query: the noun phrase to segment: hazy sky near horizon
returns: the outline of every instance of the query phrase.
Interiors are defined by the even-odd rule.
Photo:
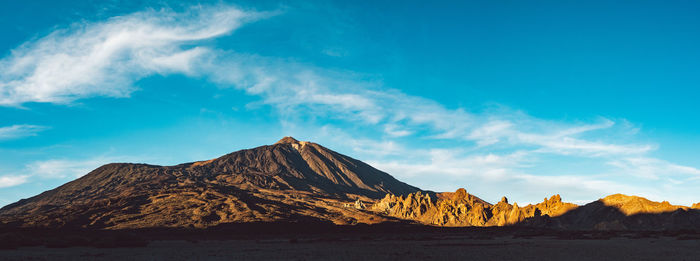
[[[565,202],[585,203],[617,192],[688,205],[700,201],[700,59],[700,3],[693,1],[442,1],[431,3],[424,1],[277,1],[158,1],[4,1],[0,3],[0,190],[0,206],[38,194],[76,178],[107,162],[133,162],[168,165],[214,158],[233,151],[273,143],[284,136],[311,141],[366,162],[410,184],[434,191],[453,191],[460,187],[493,203],[505,195],[513,202],[533,203],[558,193]]]

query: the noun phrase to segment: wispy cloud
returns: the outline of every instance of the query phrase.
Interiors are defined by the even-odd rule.
[[[56,31],[38,40],[26,43],[11,52],[10,56],[0,61],[0,105],[9,106],[17,106],[27,102],[67,103],[81,98],[97,96],[126,97],[134,90],[132,82],[147,75],[176,73],[193,74],[193,64],[204,57],[209,51],[208,47],[194,45],[208,39],[219,37],[230,33],[244,23],[260,17],[261,13],[247,12],[228,6],[215,7],[195,7],[181,13],[164,10],[159,11],[151,10],[113,18],[105,22],[75,24],[70,28]]]
[[[246,22],[263,17],[264,13],[248,12],[230,6],[194,7],[183,13],[152,10],[110,19],[105,22],[77,25],[69,29],[57,31],[36,41],[27,43],[13,51],[11,56],[0,61],[0,105],[16,105],[28,102],[66,103],[81,98],[95,96],[126,97],[133,91],[132,82],[147,75],[177,73],[203,76],[223,85],[231,85],[263,98],[262,102],[276,107],[287,116],[302,109],[306,115],[337,118],[379,126],[388,136],[403,137],[418,133],[427,133],[434,139],[454,139],[471,141],[481,146],[535,146],[542,152],[562,154],[640,154],[652,149],[650,145],[620,144],[582,139],[578,136],[589,132],[614,127],[614,122],[606,119],[594,124],[566,124],[537,119],[517,111],[502,110],[497,112],[476,114],[461,108],[449,109],[434,101],[405,94],[397,90],[384,88],[378,80],[350,72],[334,71],[277,59],[208,48],[202,41],[228,34]]]
[[[0,188],[12,187],[15,186],[20,185],[27,182],[28,178],[28,176],[0,176]]]
[[[0,127],[0,141],[21,138],[31,136],[36,136],[38,133],[47,129],[47,127],[43,126],[32,125],[22,124],[14,125],[4,127]]]
[[[42,179],[64,179],[71,180],[80,177],[105,164],[113,162],[124,161],[124,157],[110,157],[99,156],[83,159],[52,159],[36,161],[27,164],[22,171],[17,174],[0,176],[0,188],[16,186]]]
[[[108,163],[117,161],[116,158],[98,157],[92,158],[79,160],[59,159],[54,159],[32,162],[26,166],[26,171],[29,176],[37,176],[43,178],[69,178],[73,179],[86,174],[100,166]]]
[[[528,151],[518,151],[513,153],[501,154],[492,153],[464,155],[462,150],[429,150],[425,159],[417,161],[371,161],[372,165],[381,169],[400,176],[405,180],[442,180],[447,182],[435,182],[426,189],[447,190],[453,190],[459,187],[464,187],[482,197],[486,200],[495,202],[502,196],[507,196],[521,203],[537,203],[544,197],[548,197],[555,193],[562,194],[566,200],[581,203],[588,202],[602,196],[615,193],[630,193],[643,194],[647,192],[644,188],[630,189],[634,186],[607,180],[603,177],[598,177],[583,175],[562,174],[558,175],[528,174],[526,169],[534,164],[532,156]],[[455,181],[464,181],[456,184]]]
[[[695,179],[700,178],[700,169],[695,168],[693,167],[676,164],[663,160],[649,157],[631,157],[612,160],[606,163],[617,168],[623,173],[643,178],[655,180],[663,178],[682,179],[690,177]]]
[[[275,106],[284,117],[296,117],[301,114],[310,117],[331,118],[378,127],[386,135],[393,137],[403,137],[419,134],[433,139],[469,141],[481,147],[498,146],[530,146],[543,153],[591,156],[620,155],[639,155],[653,150],[656,146],[648,144],[620,144],[604,140],[593,140],[585,136],[596,132],[615,131],[633,128],[626,122],[618,125],[613,120],[602,118],[590,123],[566,123],[535,118],[522,112],[505,108],[475,114],[463,108],[450,109],[432,100],[406,94],[398,90],[384,87],[380,81],[366,75],[328,70],[311,66],[259,56],[220,52],[217,58],[200,67],[202,73],[223,86],[233,86],[263,99],[260,103]]]
[[[417,162],[395,161],[373,161],[372,164],[381,169],[392,170],[392,173],[400,173],[404,177],[432,175],[433,176],[450,176],[466,178],[478,178],[488,180],[503,180],[509,174],[526,163],[525,152],[516,152],[508,154],[499,154],[491,153],[462,156],[464,153],[458,149],[431,149],[424,151],[414,151],[413,154],[421,154],[423,159]]]

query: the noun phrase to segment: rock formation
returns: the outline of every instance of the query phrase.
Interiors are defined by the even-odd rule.
[[[636,196],[630,196],[622,194],[613,194],[599,200],[606,206],[614,207],[624,214],[628,216],[636,214],[647,214],[651,213],[655,214],[674,211],[678,209],[683,209],[687,211],[688,207],[675,205],[671,205],[668,201],[658,202],[651,201],[645,198]]]
[[[700,211],[684,206],[672,205],[668,202],[654,202],[642,197],[614,194],[572,210],[554,218],[534,218],[527,220],[524,225],[534,225],[568,229],[587,230],[659,230],[700,229]]]
[[[517,203],[510,205],[505,197],[498,203],[493,205],[467,192],[462,188],[452,193],[438,193],[435,199],[426,194],[419,192],[405,196],[388,195],[374,205],[369,209],[389,216],[417,221],[421,223],[439,226],[501,226],[519,223],[527,218],[544,215],[551,216],[558,216],[578,206],[574,204],[562,202],[560,196],[556,195],[538,204],[520,208]]]

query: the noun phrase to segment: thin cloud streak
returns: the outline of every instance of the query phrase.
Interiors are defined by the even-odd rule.
[[[103,165],[114,162],[123,161],[125,157],[107,157],[100,156],[96,157],[83,159],[51,159],[32,162],[26,165],[20,174],[0,176],[0,188],[12,187],[28,183],[33,182],[39,179],[64,179],[71,180],[78,178]]]
[[[9,176],[0,176],[0,188],[4,188],[16,186],[26,183],[28,180],[28,176],[13,176],[7,175]]]
[[[23,124],[18,124],[4,127],[0,127],[0,141],[4,140],[8,140],[22,138],[32,136],[36,136],[40,132],[49,128],[43,126]]]
[[[480,114],[470,113],[462,109],[449,109],[431,100],[407,95],[397,90],[387,89],[382,90],[375,82],[364,82],[348,76],[337,76],[338,73],[296,64],[281,63],[263,58],[234,55],[220,63],[216,62],[204,67],[205,71],[213,72],[215,81],[223,85],[232,85],[244,90],[249,94],[261,96],[264,104],[274,105],[284,115],[295,115],[302,111],[305,115],[334,118],[376,126],[383,130],[386,135],[394,137],[405,137],[420,131],[431,133],[429,137],[434,139],[471,141],[482,147],[495,146],[534,146],[541,152],[567,155],[590,156],[619,155],[639,155],[653,150],[655,146],[643,144],[617,144],[606,142],[589,140],[579,137],[594,131],[603,131],[614,127],[614,122],[604,118],[600,123],[586,124],[568,124],[538,119],[517,111],[502,110],[498,112]]]
[[[624,173],[628,173],[630,175],[647,179],[656,180],[663,178],[686,179],[695,179],[700,178],[700,169],[692,167],[675,164],[664,160],[647,157],[631,157],[629,158],[625,158],[613,160],[607,162],[608,165],[616,167]]]
[[[86,174],[100,166],[109,163],[117,161],[117,158],[96,157],[82,160],[52,159],[41,161],[32,162],[26,166],[26,171],[30,176],[34,176],[42,178],[68,178],[72,179],[77,178]]]

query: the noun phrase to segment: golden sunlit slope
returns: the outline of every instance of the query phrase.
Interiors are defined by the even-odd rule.
[[[622,194],[613,194],[615,195],[610,195],[600,200],[602,202],[607,206],[614,207],[626,215],[654,213],[655,214],[674,211],[678,209],[682,209],[686,210],[690,208],[685,206],[671,205],[668,201],[658,202],[651,201],[645,198],[636,196],[630,196]]]
[[[490,204],[468,193],[463,188],[453,193],[438,193],[434,196],[419,192],[405,196],[388,195],[369,209],[385,215],[403,219],[412,220],[428,225],[441,226],[506,226],[511,225],[558,229],[587,230],[667,230],[700,229],[700,211],[689,207],[673,205],[667,202],[655,202],[641,197],[616,194],[582,206],[563,202],[558,194],[540,203],[522,207],[515,203],[510,205],[505,197],[496,204]]]
[[[577,205],[563,202],[558,194],[538,204],[520,207],[516,204],[510,205],[505,197],[497,204],[493,205],[467,192],[462,188],[454,192],[437,193],[436,198],[432,198],[427,194],[419,192],[405,196],[388,195],[370,208],[373,210],[394,217],[413,220],[429,225],[446,226],[501,226],[515,224],[521,222],[527,218],[544,215],[557,216],[577,207]]]
[[[655,202],[642,197],[619,194],[614,194],[571,210],[558,217],[549,219],[535,218],[525,221],[535,224],[544,224],[551,227],[586,230],[683,230],[687,229],[696,230],[700,229],[700,211],[684,206],[671,205],[667,202]]]

